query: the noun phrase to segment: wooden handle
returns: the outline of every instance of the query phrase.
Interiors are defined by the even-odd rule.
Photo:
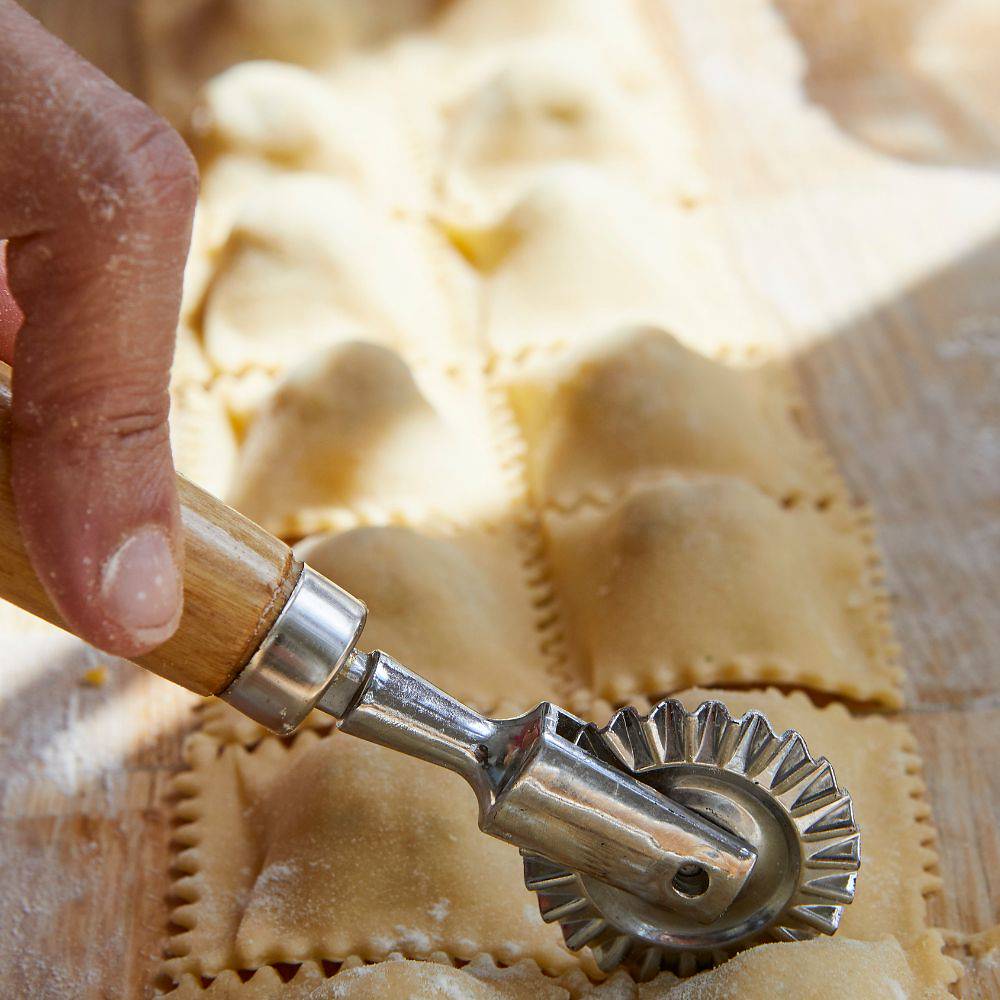
[[[185,541],[184,609],[176,635],[152,652],[135,660],[138,664],[201,695],[218,694],[248,662],[290,596],[302,568],[286,544],[180,476],[178,482]],[[10,483],[11,400],[9,370],[0,364],[0,597],[70,632],[41,586],[23,548]]]

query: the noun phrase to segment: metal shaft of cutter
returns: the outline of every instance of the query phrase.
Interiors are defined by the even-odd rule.
[[[517,719],[493,720],[477,714],[381,652],[353,654],[339,671],[316,706],[339,719],[339,728],[344,732],[450,769],[466,778],[478,797],[482,831],[705,924],[717,920],[738,895],[757,859],[753,847],[570,742],[560,731],[583,723],[547,702]]]

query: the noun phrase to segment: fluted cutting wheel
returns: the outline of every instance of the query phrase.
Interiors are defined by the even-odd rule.
[[[775,733],[763,714],[752,711],[735,720],[722,702],[708,701],[690,713],[677,700],[664,700],[645,717],[630,708],[619,710],[603,729],[590,724],[581,727],[573,741],[612,766],[621,768],[709,821],[754,845],[759,858],[743,890],[719,921],[707,928],[602,882],[560,866],[539,855],[523,852],[525,884],[536,893],[543,920],[560,923],[567,946],[574,950],[589,946],[603,971],[625,965],[640,981],[651,978],[664,968],[684,976],[725,960],[733,953],[760,942],[802,940],[836,931],[845,905],[852,901],[860,862],[860,838],[849,793],[838,786],[832,766],[824,757],[813,758],[798,732]],[[704,871],[680,874],[690,894],[697,894]]]

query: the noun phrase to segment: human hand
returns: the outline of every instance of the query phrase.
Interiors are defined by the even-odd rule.
[[[12,484],[23,541],[33,566],[63,618],[77,634],[111,653],[133,657],[161,643],[175,631],[182,607],[182,537],[168,432],[168,382],[186,257],[197,190],[197,171],[184,142],[163,120],[48,33],[12,0],[0,0],[0,239],[6,239],[6,284],[0,263],[0,358],[13,367]]]

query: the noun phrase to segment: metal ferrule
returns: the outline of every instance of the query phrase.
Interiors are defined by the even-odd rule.
[[[345,663],[349,663],[368,614],[364,604],[310,568],[305,566],[288,601],[253,657],[219,697],[275,734],[288,735],[304,721]]]

